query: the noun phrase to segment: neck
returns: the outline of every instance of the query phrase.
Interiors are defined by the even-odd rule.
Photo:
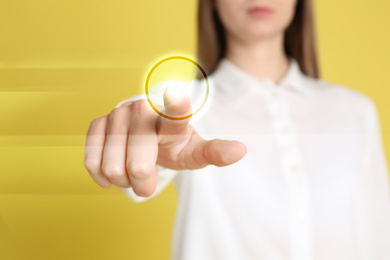
[[[255,77],[260,78],[269,78],[277,85],[289,68],[289,61],[284,51],[283,40],[283,34],[270,38],[249,42],[244,42],[228,35],[227,40],[227,47],[226,58],[238,67]]]

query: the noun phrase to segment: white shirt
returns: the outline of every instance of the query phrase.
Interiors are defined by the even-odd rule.
[[[363,94],[343,86],[308,77],[302,73],[296,60],[290,57],[291,64],[288,71],[277,86],[269,79],[256,79],[225,59],[221,61],[217,69],[210,78],[211,92],[207,108],[191,124],[200,135],[207,139],[217,138],[242,141],[247,147],[247,154],[241,161],[226,167],[209,166],[200,170],[174,171],[160,167],[158,185],[154,194],[147,198],[138,197],[131,188],[121,190],[133,201],[140,202],[156,197],[173,179],[178,195],[178,202],[172,246],[172,260],[245,260],[259,259],[274,260],[288,259],[295,260],[338,260],[356,259],[379,260],[390,259],[390,210],[388,172],[382,141],[377,111],[373,101]],[[125,99],[118,106],[131,99]]]

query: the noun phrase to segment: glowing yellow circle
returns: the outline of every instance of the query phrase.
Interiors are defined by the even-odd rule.
[[[203,68],[196,62],[193,60],[189,58],[181,56],[172,56],[164,59],[160,61],[156,64],[153,67],[150,71],[146,79],[145,86],[145,91],[147,98],[148,102],[154,111],[161,116],[168,119],[175,120],[182,120],[190,118],[195,114],[200,111],[205,104],[208,98],[209,92],[209,83],[207,75]],[[207,88],[205,97],[200,107],[193,113],[183,117],[173,117],[166,115],[161,112],[156,108],[151,100],[150,100],[148,87],[150,78],[154,70],[161,64],[170,60],[173,60],[176,59],[187,61],[195,65],[201,72],[205,80]]]

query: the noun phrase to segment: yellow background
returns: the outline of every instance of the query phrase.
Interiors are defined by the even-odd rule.
[[[83,162],[85,134],[92,119],[108,113],[120,101],[140,91],[149,67],[162,57],[177,54],[191,57],[195,55],[196,0],[144,0],[140,1],[116,0],[0,0],[0,259],[168,259],[176,204],[175,191],[172,185],[156,198],[148,202],[137,204],[130,201],[115,186],[104,190],[94,183],[84,168]],[[388,160],[390,153],[390,105],[388,100],[390,96],[389,69],[390,47],[390,2],[383,0],[349,0],[339,1],[315,0],[317,19],[319,56],[321,73],[323,79],[359,90],[374,99],[380,112],[383,134]]]

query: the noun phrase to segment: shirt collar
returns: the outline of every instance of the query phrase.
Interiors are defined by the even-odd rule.
[[[281,79],[277,85],[270,78],[257,78],[242,70],[225,58],[221,60],[212,76],[215,79],[220,82],[219,86],[223,92],[234,94],[237,94],[237,91],[242,91],[247,88],[253,86],[257,86],[270,89],[270,90],[276,87],[287,88],[302,94],[308,97],[312,96],[310,92],[310,88],[305,80],[306,76],[301,70],[298,63],[295,58],[289,57],[290,64],[288,69],[284,76]]]

